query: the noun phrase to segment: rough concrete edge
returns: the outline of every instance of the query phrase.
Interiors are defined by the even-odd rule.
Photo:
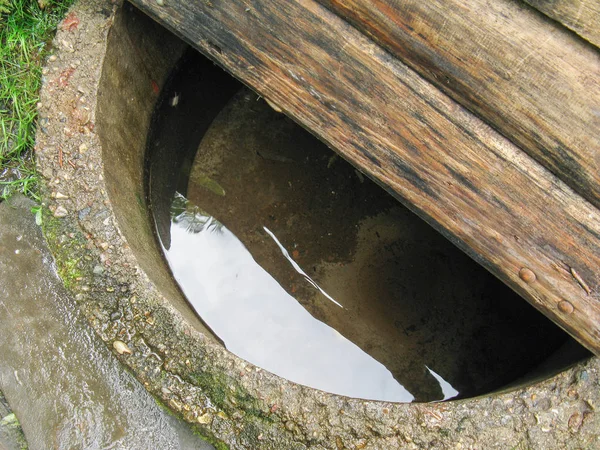
[[[180,319],[177,313],[157,291],[137,264],[122,235],[112,212],[102,177],[102,151],[95,129],[96,97],[108,33],[114,17],[113,4],[108,0],[92,0],[77,3],[71,11],[80,19],[79,29],[60,29],[54,42],[56,50],[45,70],[40,109],[40,132],[37,137],[36,149],[38,164],[43,181],[44,231],[66,286],[74,293],[82,310],[102,339],[111,347],[115,339],[126,343],[132,354],[114,352],[154,396],[186,420],[193,424],[219,448],[225,442],[233,448],[392,448],[450,447],[523,448],[529,447],[570,448],[593,445],[598,439],[600,421],[594,411],[600,400],[598,386],[599,366],[597,357],[536,385],[501,394],[456,402],[410,405],[358,400],[327,394],[288,382],[251,365],[209,341]]]

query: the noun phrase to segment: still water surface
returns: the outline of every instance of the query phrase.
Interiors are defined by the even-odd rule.
[[[414,397],[395,380],[389,370],[335,330],[312,316],[266,271],[254,259],[242,242],[230,231],[210,216],[186,211],[174,217],[171,229],[171,248],[165,251],[171,268],[184,293],[199,314],[225,343],[229,350],[254,364],[295,382],[327,391],[357,397],[408,402]],[[264,229],[276,242],[292,266],[305,277],[307,283],[322,292],[327,300],[342,308],[341,304],[324,292],[292,259],[273,233],[265,227]],[[194,227],[190,222],[205,225]]]
[[[151,157],[150,188],[157,233],[172,273],[192,306],[230,351],[256,365],[295,382],[329,392],[367,399],[398,401],[435,401],[481,394],[500,387],[531,370],[565,340],[565,336],[515,294],[331,150],[247,89],[238,90],[207,127],[195,152],[177,152],[182,133],[174,133],[172,148],[168,136],[174,121],[162,128],[158,121],[150,142],[164,149]],[[192,76],[187,83],[167,87],[160,117],[168,123],[172,114],[184,121],[187,96],[201,89]],[[169,179],[166,167],[181,167]],[[169,100],[169,95],[177,95],[176,107]]]

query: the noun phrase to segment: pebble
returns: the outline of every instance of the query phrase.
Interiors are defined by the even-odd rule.
[[[212,420],[212,418],[210,414],[209,413],[205,413],[197,418],[198,423],[203,424],[209,424]]]
[[[568,420],[568,425],[569,429],[573,432],[577,432],[581,426],[583,422],[583,417],[581,413],[580,412],[576,412],[572,414]]]
[[[173,408],[179,411],[181,411],[182,407],[182,403],[176,400],[176,399],[173,399],[169,400],[169,405]]]
[[[127,345],[123,342],[119,340],[115,340],[113,343],[113,348],[120,354],[132,354],[132,352]]]
[[[98,265],[96,265],[93,269],[93,273],[96,275],[100,275],[104,273],[104,268],[102,266]]]
[[[79,211],[79,212],[78,216],[81,221],[83,219],[90,213],[91,209],[90,207],[86,207]]]
[[[53,62],[57,60],[57,56],[55,55],[51,55],[48,59],[49,62]]]
[[[68,215],[68,212],[65,207],[61,206],[58,206],[54,212],[54,217],[60,218],[64,217]]]
[[[60,42],[64,48],[67,52],[72,53],[75,51],[73,45],[69,42],[65,40],[61,40]]]

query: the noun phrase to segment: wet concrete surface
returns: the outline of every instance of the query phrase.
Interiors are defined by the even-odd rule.
[[[0,343],[0,387],[22,427],[30,449],[209,449],[214,448],[196,436],[188,425],[180,421],[161,408],[143,387],[114,357],[77,311],[74,298],[67,294],[55,271],[53,262],[31,211],[32,202],[19,196],[0,204]],[[0,437],[0,449],[13,449]]]

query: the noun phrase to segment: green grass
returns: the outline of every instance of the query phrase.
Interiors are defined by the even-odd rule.
[[[17,192],[21,192],[34,199],[38,200],[37,179],[32,153],[35,137],[36,111],[41,81],[42,65],[58,23],[74,0],[45,0],[43,10],[36,0],[0,0],[0,201]]]

